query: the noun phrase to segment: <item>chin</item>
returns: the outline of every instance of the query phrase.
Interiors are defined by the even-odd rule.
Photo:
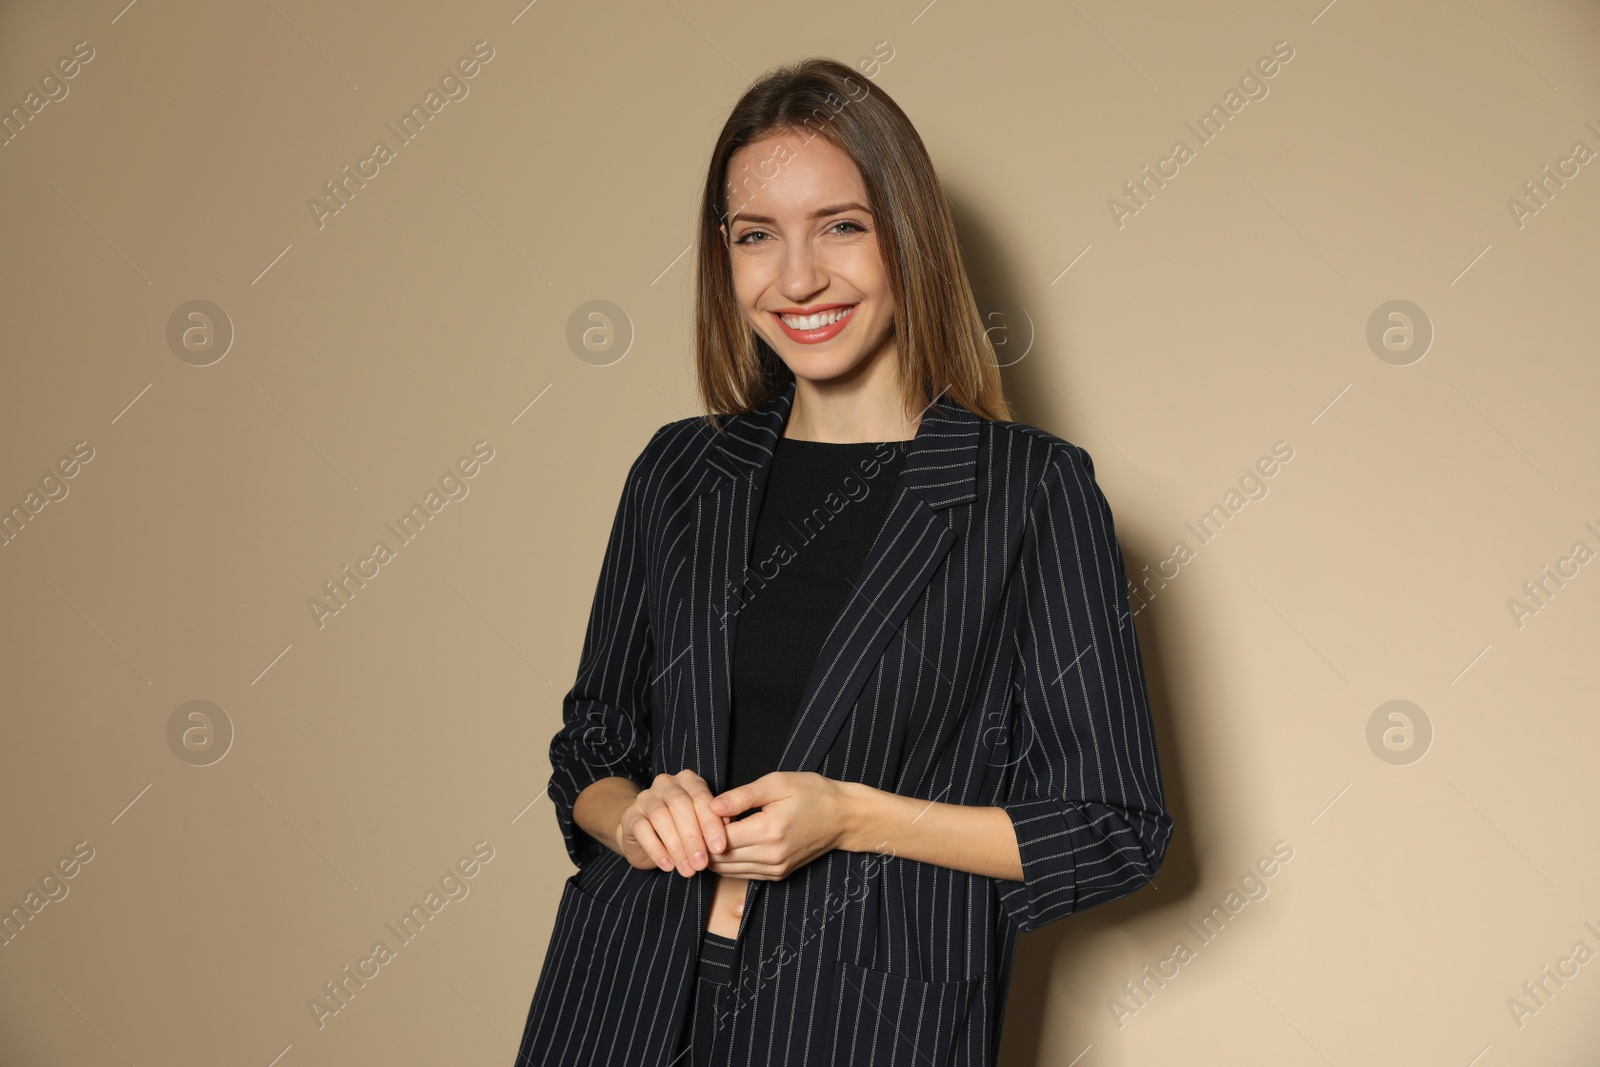
[[[844,377],[857,368],[861,361],[858,353],[802,353],[797,356],[784,358],[785,363],[796,377],[819,382]]]

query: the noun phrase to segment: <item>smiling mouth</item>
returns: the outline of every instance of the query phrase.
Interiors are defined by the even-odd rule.
[[[851,305],[847,307],[829,309],[810,315],[799,315],[771,313],[787,337],[800,344],[818,344],[832,339],[845,329],[852,320],[854,311],[858,305]]]
[[[823,328],[845,318],[855,309],[856,305],[851,305],[847,307],[835,308],[809,315],[792,315],[775,313],[776,317],[785,325],[798,332],[807,332]]]

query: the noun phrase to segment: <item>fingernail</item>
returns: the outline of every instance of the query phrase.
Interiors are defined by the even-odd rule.
[[[692,859],[694,866],[698,869],[706,860],[706,855],[704,852],[696,851],[693,855]]]
[[[670,859],[666,857],[663,857],[657,861],[658,863],[664,871],[670,871],[673,866]]]
[[[722,839],[713,839],[712,846],[717,852],[723,850],[725,846],[725,841]]]

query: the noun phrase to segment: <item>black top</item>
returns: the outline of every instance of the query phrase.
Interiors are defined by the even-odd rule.
[[[779,437],[763,496],[734,632],[732,722],[727,789],[742,785],[776,769],[822,646],[862,570],[867,555],[889,509],[909,441],[854,443],[816,442]]]

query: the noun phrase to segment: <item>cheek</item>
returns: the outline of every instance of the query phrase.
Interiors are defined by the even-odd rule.
[[[868,247],[861,247],[852,250],[836,262],[835,269],[840,276],[846,278],[864,295],[883,303],[890,296],[888,278],[876,249]]]
[[[765,271],[755,264],[734,264],[731,274],[735,297],[740,306],[748,313],[765,290],[768,284]]]

